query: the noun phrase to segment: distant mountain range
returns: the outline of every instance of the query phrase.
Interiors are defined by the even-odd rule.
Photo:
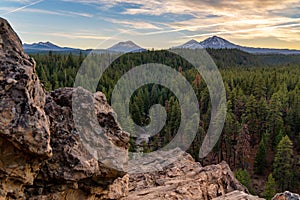
[[[24,47],[25,52],[29,53],[42,52],[46,51],[46,52],[50,51],[57,52],[79,52],[84,50],[74,48],[66,47],[61,47],[54,44],[50,42],[38,42],[40,43],[27,44],[23,44],[23,49]]]
[[[208,38],[203,41],[199,42],[195,40],[191,40],[184,44],[171,49],[181,48],[182,49],[204,49],[202,48],[209,49],[237,49],[248,53],[255,54],[280,54],[289,55],[296,54],[300,55],[300,50],[278,49],[265,48],[261,48],[247,47],[234,44],[222,38],[217,36],[212,37]],[[54,44],[50,42],[38,42],[40,43],[26,44],[23,45],[25,52],[29,53],[46,52],[50,51],[57,52],[74,52],[80,53],[78,52],[88,53],[93,50],[89,49],[86,50],[66,47],[61,47]],[[142,52],[147,50],[139,46],[130,40],[125,42],[120,42],[107,49],[97,49],[96,52],[118,52],[122,53],[135,52]]]
[[[56,52],[75,52],[80,53],[78,52],[88,53],[92,51],[92,49],[88,49],[86,50],[73,48],[67,47],[61,47],[50,42],[38,42],[40,43],[27,44],[23,44],[24,51],[27,53],[47,52],[51,51]],[[96,49],[95,51],[100,53],[105,52],[128,53],[129,52],[142,52],[147,50],[137,45],[131,41],[127,41],[125,42],[120,42],[107,49]]]
[[[247,47],[234,44],[222,38],[217,36],[213,36],[213,37],[208,38],[201,42],[197,42],[196,40],[191,40],[184,44],[176,47],[172,47],[175,49],[177,48],[196,49],[203,49],[201,48],[210,49],[238,49],[245,52],[255,54],[287,54],[285,55],[292,54],[300,54],[300,50],[279,49],[265,48],[261,48]]]

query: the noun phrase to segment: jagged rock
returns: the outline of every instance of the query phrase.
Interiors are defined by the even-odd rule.
[[[300,195],[298,194],[292,193],[288,191],[283,192],[285,193],[280,193],[275,195],[272,199],[273,200],[300,200]]]
[[[241,191],[235,191],[228,193],[223,196],[218,197],[213,199],[214,200],[265,200],[262,198],[260,198],[256,196],[251,195]]]
[[[129,134],[122,131],[115,118],[115,114],[107,103],[105,96],[101,93],[92,94],[81,88],[76,89],[68,88],[57,90],[46,94],[36,74],[34,60],[23,52],[22,43],[7,21],[0,17],[0,143],[0,199],[68,199],[117,199],[126,195],[128,191],[128,175],[124,172],[123,168],[127,161]],[[92,107],[85,110],[86,104],[80,104],[74,109],[86,112],[91,115],[85,115],[79,120],[91,123],[93,126],[81,127],[75,127],[72,102],[74,98],[74,91],[78,91],[77,98],[84,98],[92,101]],[[91,130],[95,124],[98,124],[97,130]]]
[[[104,147],[109,140],[115,145],[123,149],[120,156],[123,163],[119,163],[119,168],[127,162],[127,158],[129,135],[122,131],[115,119],[114,114],[111,108],[108,104],[104,95],[99,92],[94,95],[83,89],[64,88],[51,92],[47,98],[45,110],[50,119],[51,141],[51,145],[53,148],[53,154],[52,158],[46,161],[35,180],[33,187],[27,187],[27,193],[28,199],[63,199],[67,195],[69,200],[73,196],[79,195],[83,199],[117,199],[126,195],[128,191],[125,184],[128,183],[128,177],[122,169],[111,168],[103,162],[103,158],[99,159],[91,154],[80,135],[84,133],[86,137],[91,136],[94,131],[99,137],[91,138],[97,142],[97,147]],[[94,113],[96,117],[84,115],[89,124],[100,123],[99,129],[93,130],[96,125],[86,126],[79,131],[74,123],[72,108],[72,97],[76,92],[78,89],[80,96],[74,98],[89,98],[95,105],[91,113]],[[110,155],[112,152],[101,152],[106,155]],[[83,104],[78,106],[82,108],[86,106]],[[106,149],[97,149],[103,151]]]
[[[169,166],[165,167],[161,171],[137,174],[130,174],[129,191],[129,195],[122,200],[146,199],[144,200],[159,199],[190,199],[188,200],[197,199],[212,199],[230,192],[237,190],[247,192],[247,189],[236,180],[228,165],[224,162],[217,165],[213,165],[202,167],[200,163],[195,162],[189,154],[183,153],[181,157]],[[169,155],[168,151],[166,154]]]
[[[35,72],[35,62],[23,52],[21,41],[6,20],[0,18],[0,199],[9,198],[17,199],[23,197],[23,191],[24,185],[32,184],[37,173],[44,160],[50,157],[52,153],[50,145],[50,138],[49,123],[44,111],[45,99],[46,95]]]

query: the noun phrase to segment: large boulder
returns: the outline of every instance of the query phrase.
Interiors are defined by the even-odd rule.
[[[49,122],[44,110],[46,95],[35,72],[35,62],[23,52],[21,41],[17,35],[6,20],[0,18],[0,173],[0,199],[7,197],[16,199],[23,198],[23,193],[24,185],[32,184],[37,173],[44,161],[52,155],[52,150],[50,146],[50,135]]]

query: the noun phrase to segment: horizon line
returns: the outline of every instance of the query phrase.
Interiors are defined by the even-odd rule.
[[[211,38],[215,37],[220,38],[235,45],[242,47],[250,48],[265,49],[285,50],[296,51],[300,51],[300,49],[293,49],[286,47],[281,47],[283,48],[277,47],[270,47],[246,46],[238,44],[233,43],[228,40],[216,35],[214,35],[212,36],[207,38],[201,41],[194,39],[187,40],[187,41],[177,46],[166,47],[160,48],[148,47],[144,47],[137,45],[134,41],[130,40],[125,40],[121,41],[121,40],[111,45],[110,47],[104,48],[98,49],[100,48],[89,48],[75,47],[73,46],[72,48],[72,45],[68,46],[57,44],[59,43],[51,42],[50,40],[44,41],[39,41],[31,43],[23,42],[22,41],[22,46],[26,45],[30,45],[42,43],[50,43],[61,48],[69,48],[81,50],[85,51],[88,50],[105,50],[110,48],[113,47],[113,46],[123,42],[125,43],[127,42],[131,42],[143,49],[150,50],[154,49],[155,50],[162,50],[174,48],[181,46],[191,41],[195,41],[199,43],[199,44],[204,41]]]

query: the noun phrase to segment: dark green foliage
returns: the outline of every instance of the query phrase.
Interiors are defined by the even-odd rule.
[[[242,184],[250,190],[251,188],[250,189],[251,185],[251,180],[249,172],[245,169],[244,170],[242,169],[238,169],[235,173],[235,175],[237,179]]]
[[[214,60],[218,67],[230,67],[243,66],[250,67],[262,65],[264,60],[252,54],[241,51],[237,49],[225,49],[227,50],[221,49],[207,49],[208,52]]]
[[[293,174],[292,169],[293,171],[293,144],[291,140],[290,140],[288,136],[284,136],[279,143],[277,147],[273,165],[273,174],[276,181],[280,190],[280,191],[291,190],[293,186],[292,184]]]
[[[265,65],[275,66],[290,65],[296,64],[300,63],[300,55],[289,55],[271,54],[269,55],[257,55],[257,56],[264,64]]]
[[[268,177],[268,179],[265,185],[264,191],[262,195],[267,200],[271,200],[275,195],[277,193],[276,188],[277,187],[276,184],[275,179],[273,177],[272,172]]]
[[[264,138],[263,138],[259,144],[255,159],[254,165],[254,169],[257,174],[262,175],[263,175],[265,171],[267,168],[267,151]]]

